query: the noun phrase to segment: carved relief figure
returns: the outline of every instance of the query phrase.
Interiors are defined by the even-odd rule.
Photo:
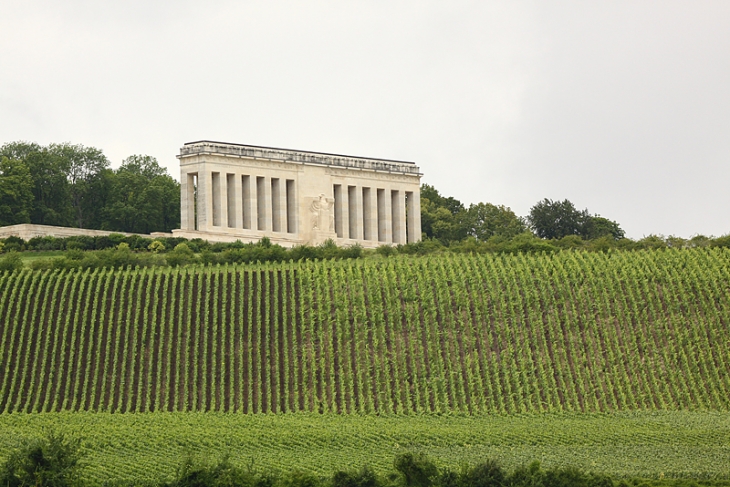
[[[334,232],[334,213],[333,209],[334,205],[334,198],[327,198],[322,192],[319,197],[315,198],[310,207],[310,211],[312,212],[312,229],[315,230]]]

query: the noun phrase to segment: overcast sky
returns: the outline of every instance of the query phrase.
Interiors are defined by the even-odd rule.
[[[126,1],[122,2],[3,0],[0,4],[0,141],[73,142],[102,149],[116,168],[129,154],[151,154],[179,178],[176,155],[183,143],[201,139],[413,161],[421,167],[424,181],[467,204],[483,201],[508,206],[522,216],[540,199],[570,199],[576,206],[618,221],[632,239],[653,233],[688,237],[699,234],[720,236],[730,232],[730,0],[647,1],[393,1]]]

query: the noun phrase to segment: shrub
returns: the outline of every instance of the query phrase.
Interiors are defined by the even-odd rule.
[[[384,257],[388,257],[396,254],[396,248],[391,245],[390,245],[384,244],[386,245],[381,245],[376,248],[376,253]]]
[[[154,240],[148,245],[147,249],[152,252],[156,254],[166,249],[165,244],[158,240]]]
[[[350,472],[340,471],[335,473],[332,478],[332,487],[380,487],[381,483],[374,472],[369,467],[365,466],[358,472]]]
[[[175,267],[179,266],[183,266],[188,264],[193,261],[195,257],[193,252],[189,246],[185,243],[181,243],[176,245],[174,249],[166,255],[166,260],[168,264]]]
[[[464,476],[462,483],[463,487],[502,487],[506,477],[503,469],[493,460],[488,460],[468,470]]]
[[[23,267],[23,262],[18,253],[14,251],[11,251],[2,258],[0,260],[0,272],[7,271],[11,272],[15,270],[19,269]]]
[[[424,454],[418,454],[407,453],[396,456],[394,463],[394,467],[402,476],[403,483],[407,487],[430,487],[434,482],[438,474],[438,469]]]
[[[57,435],[51,432],[43,439],[30,441],[24,444],[17,450],[12,452],[0,469],[0,484],[4,487],[19,487],[32,485],[54,487],[69,487],[79,484],[80,440],[67,439],[62,435]]]
[[[712,241],[711,246],[715,247],[719,247],[730,248],[730,234],[717,238]]]
[[[178,487],[253,487],[257,485],[255,476],[249,471],[245,471],[232,465],[226,456],[215,465],[198,464],[191,457],[187,457],[184,461],[174,481],[165,485]]]
[[[45,236],[43,237],[35,237],[30,239],[27,244],[27,247],[32,250],[44,251],[53,250],[65,250],[65,240],[61,238],[58,238],[50,236]]]

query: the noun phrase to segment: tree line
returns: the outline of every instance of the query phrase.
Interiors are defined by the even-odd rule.
[[[171,230],[180,226],[180,186],[152,156],[133,155],[125,159],[119,168],[111,169],[109,160],[100,149],[76,144],[64,143],[42,146],[36,143],[19,141],[0,146],[0,226],[25,223],[140,233]]]
[[[65,143],[42,146],[36,143],[18,141],[0,146],[0,226],[29,223],[136,233],[167,232],[180,226],[180,186],[154,158],[143,155],[133,155],[125,159],[119,168],[111,170],[109,161],[100,149]],[[423,238],[437,245],[483,247],[489,252],[523,246],[526,240],[533,247],[541,245],[534,238],[546,241],[556,248],[589,246],[632,248],[633,242],[625,238],[625,232],[616,221],[577,208],[572,202],[546,199],[537,202],[526,217],[519,217],[507,206],[483,202],[466,206],[456,198],[442,195],[431,185],[423,184],[421,188],[421,214]],[[657,239],[672,247],[702,246],[702,242],[693,242],[674,237],[649,236],[651,246],[658,246]],[[699,240],[712,240],[700,235]]]
[[[483,243],[491,239],[500,240],[511,239],[525,233],[531,233],[541,239],[558,240],[568,236],[574,236],[586,241],[607,237],[614,240],[620,240],[625,237],[625,233],[617,222],[591,213],[586,209],[578,210],[570,200],[556,201],[544,199],[535,204],[527,217],[517,216],[509,207],[487,203],[472,204],[468,208],[456,198],[443,196],[433,186],[423,184],[421,190],[422,230],[426,238],[435,239],[447,246],[470,238]]]

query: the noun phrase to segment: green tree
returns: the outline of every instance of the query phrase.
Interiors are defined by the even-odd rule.
[[[468,233],[478,240],[483,241],[495,236],[499,236],[511,238],[528,230],[525,221],[519,217],[509,208],[501,205],[499,206],[488,203],[471,204],[467,212],[469,228]]]
[[[592,240],[604,237],[610,237],[617,241],[625,237],[625,232],[620,227],[618,223],[598,215],[594,215],[589,217],[584,225],[582,235],[586,240]]]
[[[591,215],[586,208],[580,212],[570,200],[554,201],[545,198],[533,206],[527,219],[530,227],[538,237],[546,239],[561,239],[566,236],[577,235],[586,240],[592,240],[604,237],[610,237],[616,240],[624,239],[624,232],[620,227],[618,223],[597,215]]]
[[[60,160],[62,166],[65,170],[69,184],[69,190],[74,216],[74,226],[81,228],[88,228],[91,215],[98,211],[99,204],[103,202],[104,178],[104,171],[109,168],[110,163],[102,151],[93,147],[85,147],[79,144],[74,145],[67,143],[61,144],[52,144],[48,147],[48,151]]]
[[[462,203],[454,198],[441,196],[434,187],[424,183],[421,187],[421,215],[422,231],[427,238],[437,239],[445,245],[463,240],[468,235],[469,227],[467,211]]]
[[[160,167],[156,159],[152,157],[135,155],[127,158],[119,168],[111,176],[111,188],[109,200],[104,211],[104,229],[141,233],[148,233],[156,231],[169,231],[179,226],[180,210],[180,195],[179,184],[169,176],[164,168]]]
[[[30,216],[33,200],[32,188],[33,184],[28,168],[22,161],[9,159],[3,155],[0,159],[0,226],[30,222]]]
[[[32,186],[33,200],[30,211],[30,222],[37,224],[68,226],[73,224],[73,211],[70,195],[70,186],[66,175],[67,171],[66,165],[62,158],[37,144],[21,141],[4,144],[0,149],[0,156],[4,156],[10,159],[22,161],[29,170],[32,180]]]
[[[576,209],[573,203],[568,200],[560,201],[553,201],[549,199],[544,199],[532,207],[527,218],[530,226],[538,237],[546,239],[559,239],[567,235],[583,235],[584,227],[590,216],[587,210],[580,211]]]

